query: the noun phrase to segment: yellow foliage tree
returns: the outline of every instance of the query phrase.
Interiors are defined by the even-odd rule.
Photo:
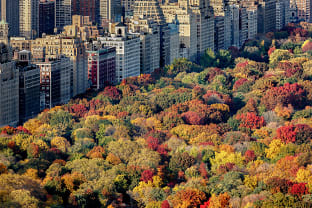
[[[38,121],[40,120],[33,118],[35,119],[31,119],[24,123],[23,127],[27,129],[33,134],[35,134],[37,129],[42,125],[41,121]]]
[[[266,155],[267,158],[274,159],[280,152],[281,148],[285,146],[285,145],[282,141],[278,139],[274,139],[274,141],[273,139],[269,145],[269,149],[268,147],[265,151]]]
[[[296,181],[300,183],[304,183],[308,182],[309,178],[310,176],[311,178],[311,171],[303,168],[300,168],[297,173],[296,176]]]
[[[27,169],[27,170],[24,174],[24,175],[29,177],[33,179],[39,179],[38,174],[38,170],[31,168]]]
[[[212,170],[216,170],[220,165],[224,165],[228,163],[233,163],[240,167],[242,167],[244,164],[244,157],[238,152],[234,152],[230,153],[225,151],[221,151],[221,152],[218,153],[218,152],[215,153],[215,157],[216,158],[212,159],[211,158]]]
[[[244,179],[244,182],[245,186],[249,187],[252,191],[253,190],[257,187],[258,180],[257,182],[257,177],[255,176],[246,175]]]
[[[70,146],[70,143],[65,139],[67,138],[61,137],[54,137],[51,141],[51,147],[55,147],[59,149],[64,152],[68,152],[67,151]]]
[[[209,201],[210,202],[208,207],[211,208],[222,208],[229,207],[229,203],[230,197],[228,193],[224,193],[219,195],[218,196],[214,194],[211,197]]]

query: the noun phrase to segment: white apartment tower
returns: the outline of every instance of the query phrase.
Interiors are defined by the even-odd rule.
[[[129,24],[130,32],[136,34],[140,36],[141,48],[140,54],[141,62],[140,60],[141,66],[141,73],[146,74],[150,74],[154,72],[155,70],[160,68],[160,28],[158,24],[152,19],[142,19],[138,17],[134,17]]]
[[[179,22],[179,31],[180,51],[180,56],[195,61],[197,57],[197,34],[198,30],[197,29],[197,15],[190,10],[189,1],[185,0],[179,0],[178,4],[173,3],[171,4],[165,4],[161,6],[164,15],[167,23],[171,23],[177,21]]]
[[[118,23],[115,27],[115,29],[111,35],[107,37],[98,37],[98,42],[103,46],[108,46],[116,48],[116,81],[119,82],[128,77],[139,76],[140,74],[140,38],[138,35],[128,34],[126,27],[123,23]]]
[[[19,28],[20,36],[26,37],[28,39],[33,39],[37,37],[38,37],[39,27],[39,0],[20,0],[19,3]]]

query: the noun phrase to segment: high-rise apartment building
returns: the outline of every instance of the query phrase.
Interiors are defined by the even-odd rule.
[[[225,36],[224,28],[225,22],[224,23],[225,19],[224,16],[220,15],[219,16],[215,16],[215,21],[214,38],[214,42],[215,46],[214,47],[215,51],[217,51],[225,48],[224,44]]]
[[[99,6],[100,18],[101,25],[103,21],[111,20],[109,21],[114,22],[119,22],[121,21],[121,17],[123,14],[123,9],[121,5],[121,1],[113,0],[100,0]]]
[[[140,36],[140,40],[141,48],[140,52],[141,62],[140,60],[141,66],[141,73],[146,74],[150,74],[155,71],[155,70],[160,68],[160,28],[158,24],[152,19],[141,19],[138,17],[134,17],[134,19],[131,19],[129,24],[129,28],[131,32],[136,34]]]
[[[187,0],[179,0],[178,4],[173,3],[169,4],[165,4],[160,7],[162,8],[166,21],[169,23],[176,21],[180,22],[179,23],[179,30],[180,50],[184,50],[186,52],[182,53],[182,55],[191,60],[195,61],[197,57],[197,22],[195,14],[194,14],[190,8]]]
[[[33,39],[39,36],[39,0],[20,0],[19,3],[19,30],[20,36],[26,37],[28,39]]]
[[[137,0],[134,2],[133,11],[133,16],[135,16],[143,18],[150,18],[154,19],[160,27],[160,66],[164,66],[170,64],[170,31],[162,10],[160,6],[159,1],[155,0]]]
[[[240,21],[239,6],[235,4],[232,4],[227,7],[228,11],[229,9],[230,16],[229,16],[231,21],[230,25],[231,25],[230,29],[231,39],[230,37],[231,42],[230,44],[231,46],[240,47],[240,30],[239,25],[240,27]]]
[[[311,8],[312,4],[312,0],[295,0],[297,8],[298,18],[300,20],[312,23],[312,10]]]
[[[42,37],[42,33],[48,34],[52,34],[54,33],[55,19],[55,2],[50,0],[40,0],[39,9],[39,36]]]
[[[209,48],[213,50],[214,50],[214,16],[213,9],[210,5],[208,0],[192,0],[194,1],[190,1],[190,5],[189,5],[191,10],[194,14],[196,18],[197,38],[197,59]]]
[[[100,24],[100,0],[72,0],[72,15],[78,15],[85,16],[89,16],[91,20],[94,24],[96,23]]]
[[[72,0],[55,0],[55,28],[59,29],[57,30],[62,30],[63,27],[67,25],[71,25],[72,21]]]
[[[19,118],[20,124],[32,118],[37,115],[40,111],[40,71],[39,67],[31,63],[31,55],[30,51],[19,51],[18,54],[18,59],[16,62],[16,66],[19,72]]]
[[[47,58],[42,62],[38,62],[34,63],[40,68],[40,89],[44,99],[44,108],[51,108],[57,105],[67,103],[70,99],[70,74],[72,70],[72,64],[69,58],[64,56],[60,56],[56,58]]]
[[[258,20],[257,22],[258,26],[258,30],[257,28],[258,33],[264,33],[271,32],[276,30],[276,0],[259,0],[258,3],[259,4],[258,11]]]
[[[1,20],[7,22],[9,25],[9,36],[19,36],[19,0],[0,0],[1,2]]]
[[[241,1],[240,4],[243,7],[241,8],[246,8],[247,18],[247,27],[248,29],[247,39],[252,39],[256,37],[258,30],[257,32],[258,26],[257,27],[258,17],[258,6],[257,2],[253,1]]]
[[[115,72],[116,74],[116,51],[115,47],[109,47],[99,48],[93,47],[93,50],[89,51],[87,51],[88,57],[88,78],[90,83],[91,81],[91,87],[98,90],[104,88],[106,83],[107,84],[114,84],[115,82],[116,77]]]
[[[178,22],[173,22],[168,24],[170,35],[170,64],[173,63],[174,60],[179,58],[180,56],[179,50],[180,46],[179,35],[179,26]]]
[[[240,47],[244,44],[247,39],[248,41],[248,16],[247,9],[243,7],[239,6],[239,45],[240,43],[239,47]]]
[[[0,43],[0,101],[0,127],[8,125],[12,126],[16,126],[19,120],[19,74],[16,68],[15,61],[12,61],[11,54],[7,45]]]
[[[131,16],[134,15],[135,5],[135,4],[137,0],[121,0],[121,5],[123,8],[125,12],[126,17],[127,16]]]
[[[257,19],[258,21],[257,15],[258,17],[257,13],[257,9],[251,9],[247,8],[247,20],[248,24],[247,22],[248,28],[248,39],[252,39],[256,37],[257,33]]]
[[[277,0],[276,3],[276,29],[279,30],[283,28],[286,24],[290,22],[290,1],[288,0]]]
[[[210,3],[214,10],[215,20],[215,37],[214,35],[215,41],[215,51],[222,49],[226,49],[231,46],[231,34],[232,36],[231,29],[232,25],[231,24],[231,20],[232,20],[231,16],[231,12],[229,8],[228,2],[227,2],[223,0],[212,0],[214,1],[210,1]]]
[[[132,34],[128,34],[126,26],[122,23],[117,23],[111,30],[111,35],[106,37],[98,37],[98,42],[101,46],[116,47],[116,81],[119,82],[128,77],[139,76],[140,74],[140,36]]]

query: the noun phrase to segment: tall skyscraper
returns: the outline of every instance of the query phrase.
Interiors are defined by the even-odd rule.
[[[193,0],[195,1],[190,1],[190,7],[191,11],[195,14],[197,27],[196,26],[197,32],[197,58],[199,58],[201,54],[202,54],[209,48],[213,50],[214,50],[214,16],[213,9],[210,5],[208,0]]]
[[[1,0],[1,19],[9,24],[9,36],[19,36],[19,0]]]
[[[258,11],[258,33],[265,33],[273,31],[276,29],[276,1],[274,0],[259,0],[258,3],[259,4]]]
[[[179,22],[180,42],[180,50],[182,50],[181,56],[189,59],[195,61],[197,57],[197,22],[195,12],[194,14],[190,8],[189,4],[189,2],[185,0],[179,0],[178,4],[173,3],[169,4],[162,5],[161,7],[163,11],[167,23],[170,23],[174,21],[178,21]]]
[[[31,55],[30,51],[19,51],[18,54],[18,59],[16,63],[17,68],[19,72],[19,118],[20,124],[32,118],[37,115],[40,111],[40,72],[39,67],[31,63]]]
[[[279,30],[283,28],[286,24],[290,22],[290,1],[288,0],[277,0],[276,3],[276,29]]]
[[[78,15],[85,16],[89,16],[94,24],[98,23],[99,25],[100,21],[100,0],[73,0],[72,7],[72,15]]]
[[[12,61],[11,54],[7,45],[0,43],[0,101],[0,128],[7,125],[16,126],[18,122],[19,118],[19,74],[16,68],[15,61]]]
[[[39,0],[20,0],[19,3],[19,22],[20,36],[26,37],[28,39],[32,39],[38,37],[39,33]]]
[[[109,20],[113,22],[117,22],[121,21],[121,17],[123,12],[122,5],[121,7],[120,1],[114,0],[100,0],[99,8],[100,18],[101,23],[103,22],[101,21]]]
[[[136,16],[146,18],[151,18],[155,20],[160,27],[160,66],[164,66],[168,64],[170,64],[170,30],[167,23],[166,22],[163,12],[160,6],[159,1],[155,0],[138,0],[134,2],[133,11],[133,16]]]
[[[55,2],[50,0],[41,0],[39,6],[39,36],[41,37],[43,32],[44,33],[48,34],[52,34],[54,33],[55,19]]]
[[[57,30],[62,30],[63,27],[67,25],[71,25],[72,21],[72,1],[70,0],[55,0],[55,28],[59,29]]]

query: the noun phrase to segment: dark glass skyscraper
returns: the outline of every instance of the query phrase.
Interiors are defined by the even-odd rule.
[[[41,0],[39,6],[39,36],[41,37],[43,32],[44,33],[48,34],[52,34],[54,33],[55,19],[55,2],[47,0]]]

